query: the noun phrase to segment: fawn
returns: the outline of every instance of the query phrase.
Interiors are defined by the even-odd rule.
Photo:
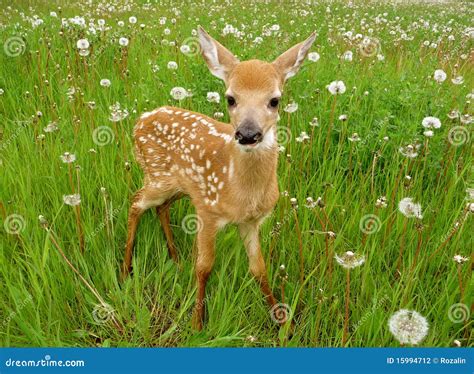
[[[122,273],[125,277],[131,270],[132,250],[138,222],[145,210],[155,206],[165,234],[169,254],[176,262],[178,257],[170,225],[169,207],[172,202],[185,195],[189,196],[197,214],[197,244],[198,250],[195,268],[197,280],[197,297],[194,311],[193,326],[200,330],[203,324],[205,287],[215,259],[215,237],[218,230],[231,223],[237,224],[248,255],[250,271],[257,280],[270,307],[277,305],[269,284],[259,241],[259,228],[264,218],[270,214],[279,197],[276,171],[277,167],[278,149],[276,138],[276,124],[279,119],[278,108],[285,81],[298,71],[316,37],[315,32],[303,42],[294,46],[271,63],[255,60],[241,62],[228,50],[199,27],[198,34],[201,51],[211,73],[224,81],[226,88],[225,92],[231,124],[223,123],[199,113],[173,107],[162,107],[142,115],[134,128],[135,156],[144,172],[144,185],[133,197],[128,219],[128,235]]]

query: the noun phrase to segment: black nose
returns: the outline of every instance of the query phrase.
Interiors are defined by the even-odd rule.
[[[249,122],[245,122],[237,128],[235,135],[235,139],[242,145],[254,144],[262,140],[262,133],[259,128],[259,127],[254,124]]]

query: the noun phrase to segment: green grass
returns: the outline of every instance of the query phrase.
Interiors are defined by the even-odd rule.
[[[346,275],[332,256],[349,250],[365,255],[366,263],[351,271],[349,346],[400,346],[386,326],[391,315],[402,307],[417,311],[427,318],[431,328],[422,346],[452,347],[455,338],[465,346],[472,346],[472,319],[455,324],[447,314],[453,304],[464,303],[468,312],[472,301],[471,260],[458,267],[452,259],[454,255],[472,256],[472,214],[466,212],[467,188],[472,188],[472,126],[446,116],[453,109],[472,115],[472,104],[466,97],[473,87],[472,56],[473,39],[465,35],[474,12],[470,4],[442,5],[429,4],[381,5],[366,3],[351,8],[344,3],[303,5],[238,2],[208,6],[197,2],[173,8],[166,2],[148,7],[135,3],[129,11],[117,6],[115,11],[102,14],[97,7],[63,5],[62,10],[39,1],[31,11],[22,1],[8,7],[3,5],[0,17],[0,41],[19,36],[25,43],[24,52],[14,57],[0,50],[0,83],[1,163],[0,214],[2,221],[0,264],[0,345],[5,346],[336,346],[342,345]],[[140,222],[133,261],[134,275],[121,284],[118,273],[123,257],[129,199],[141,185],[142,174],[132,155],[132,128],[140,113],[164,105],[177,105],[210,115],[226,111],[224,100],[219,104],[207,103],[206,92],[218,91],[223,98],[224,85],[211,75],[200,56],[186,56],[178,49],[199,24],[241,58],[271,60],[316,29],[318,36],[312,49],[322,56],[318,62],[306,61],[299,74],[286,84],[279,127],[287,126],[292,136],[280,155],[278,172],[281,198],[262,228],[262,245],[273,290],[280,300],[279,265],[286,265],[285,301],[293,311],[294,327],[279,328],[272,320],[258,287],[248,271],[248,260],[236,229],[230,226],[218,234],[216,263],[207,288],[207,320],[204,330],[198,333],[190,327],[195,294],[194,259],[194,235],[185,234],[180,221],[194,209],[184,198],[172,206],[173,231],[183,267],[180,271],[168,257],[164,237],[154,212],[147,212]],[[74,208],[63,204],[63,195],[72,193],[68,167],[59,157],[65,152],[75,153],[77,160],[72,165],[73,183],[77,192],[77,174],[80,181],[80,218],[86,238],[85,253],[80,252]],[[425,116],[437,116],[443,124],[429,141],[429,150],[408,161],[397,149],[413,142],[425,143],[421,122]],[[121,330],[109,319],[102,324],[94,311],[99,301],[60,256],[53,238],[75,267],[113,309]],[[367,35],[369,27],[379,41],[384,60],[360,55],[357,43],[342,37],[345,31]],[[61,27],[60,17],[104,18],[112,29],[89,36],[81,27]],[[411,197],[423,206],[422,233],[416,229],[416,218],[406,220],[396,207],[403,197]],[[344,80],[348,91],[337,97],[328,150],[324,150],[334,97],[325,88],[333,80]],[[305,284],[299,283],[299,241],[290,199],[298,199],[297,217],[303,245]],[[361,217],[376,213],[380,219],[380,230],[365,239],[360,227]],[[93,130],[108,125],[116,137],[103,147],[94,143]],[[129,117],[118,123],[109,122],[109,106],[117,102],[129,111]],[[191,89],[194,96],[177,103],[168,94],[175,85]],[[456,146],[450,143],[448,134],[455,125],[471,138]],[[91,55],[79,57],[76,40],[86,37],[91,44]],[[256,46],[252,41],[275,23],[281,28]],[[245,32],[247,36],[221,35],[227,23]],[[304,200],[321,196],[326,207],[306,208]],[[432,77],[436,69],[447,71],[448,79],[440,85]],[[296,113],[288,114],[282,109],[292,100],[300,104]],[[25,17],[37,15],[45,22],[34,29]],[[378,197],[387,196],[388,208],[376,210],[375,204]],[[59,131],[45,134],[43,130],[52,120],[58,123]],[[401,274],[396,276],[397,258],[404,239]],[[355,53],[352,63],[337,58],[348,49]],[[303,144],[295,140],[303,130],[312,138]],[[337,235],[326,243],[323,224]],[[131,40],[126,48],[119,47],[118,38],[124,36]],[[38,221],[39,214],[48,219],[48,232]],[[420,234],[420,255],[411,270]],[[464,84],[454,85],[450,78],[464,76]],[[105,77],[113,82],[107,89],[98,84]],[[362,140],[354,144],[347,139],[356,132]],[[177,61],[178,70],[168,70],[168,61]],[[314,116],[319,118],[319,128],[308,125]],[[436,48],[424,47],[423,41],[437,42]],[[138,17],[137,24],[128,24],[129,15]],[[67,91],[74,86],[73,100],[68,100]],[[164,45],[163,40],[176,41],[176,46]],[[337,118],[343,113],[349,117],[344,123]],[[168,18],[165,26],[158,23],[161,16]],[[20,227],[12,224],[16,213]],[[399,39],[404,32],[410,40]],[[48,15],[55,10],[59,18]]]

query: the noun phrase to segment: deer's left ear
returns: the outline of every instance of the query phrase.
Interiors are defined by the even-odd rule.
[[[273,63],[276,68],[282,75],[284,81],[285,81],[295,75],[298,71],[302,63],[306,57],[316,37],[316,33],[314,31],[305,41],[298,44],[294,46],[279,56]]]

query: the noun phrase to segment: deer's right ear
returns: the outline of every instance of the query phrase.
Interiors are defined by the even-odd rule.
[[[239,61],[231,52],[210,36],[208,34],[203,28],[199,26],[198,31],[199,40],[203,56],[208,66],[211,73],[215,76],[225,81],[226,81],[228,75],[233,68]]]

